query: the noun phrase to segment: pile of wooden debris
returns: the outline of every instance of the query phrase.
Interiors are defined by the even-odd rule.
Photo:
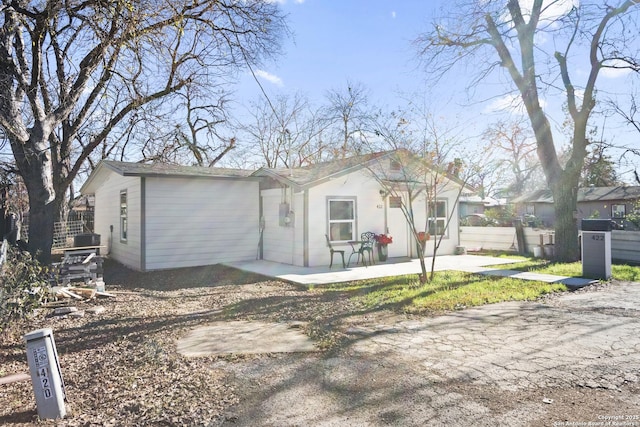
[[[106,292],[102,269],[103,260],[99,253],[99,247],[78,247],[65,249],[63,259],[57,266],[56,284],[50,288],[49,301],[42,306],[55,309],[54,314],[60,315],[73,313],[79,311],[72,305],[78,302],[92,300],[103,297],[114,297],[114,294]]]
[[[88,284],[93,283],[100,290],[104,290],[103,271],[102,265],[103,260],[99,253],[99,248],[95,247],[86,247],[82,248],[71,248],[64,251],[64,256],[61,263],[58,265],[60,281],[65,285],[75,281],[82,281]]]

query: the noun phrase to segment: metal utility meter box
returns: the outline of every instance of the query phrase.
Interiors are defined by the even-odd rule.
[[[28,363],[37,406],[38,416],[42,419],[52,419],[63,418],[66,414],[64,385],[59,364],[56,347],[51,329],[46,328],[33,331],[24,336],[26,343]]]
[[[581,224],[582,236],[581,254],[582,256],[582,270],[583,276],[592,278],[607,279],[611,277],[611,233],[612,225],[610,220],[583,219]]]

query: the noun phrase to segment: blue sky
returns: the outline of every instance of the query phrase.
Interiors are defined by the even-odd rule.
[[[479,143],[477,137],[486,127],[509,111],[513,113],[513,98],[505,94],[505,86],[488,84],[478,87],[473,100],[466,99],[464,74],[451,74],[441,81],[436,89],[425,90],[425,74],[418,63],[416,49],[411,43],[420,33],[426,31],[446,0],[272,0],[278,2],[288,18],[293,38],[284,42],[283,55],[262,65],[256,72],[261,83],[269,96],[299,93],[306,95],[315,107],[322,103],[324,94],[331,89],[344,89],[348,81],[364,85],[369,90],[370,102],[389,111],[405,103],[404,97],[421,93],[427,100],[434,115],[445,117],[450,126],[463,126],[473,144]],[[599,88],[604,91],[624,94],[629,91],[630,74],[603,70],[599,78]],[[244,106],[262,96],[260,89],[249,73],[242,76],[236,93],[237,101]],[[619,127],[611,117],[605,124],[609,134],[605,135],[608,140],[620,143],[629,139],[637,146],[640,139],[636,131]],[[561,96],[542,99],[543,107],[552,117],[552,124],[559,128],[564,120],[562,105],[565,99]],[[575,85],[580,86],[579,78],[587,75],[585,64],[575,63],[572,70]],[[570,9],[573,0],[561,0],[557,5],[567,4]],[[637,166],[630,164],[622,167],[628,171]],[[557,144],[566,145],[563,141],[556,139]],[[539,43],[551,42],[541,38]]]
[[[300,92],[307,95],[312,101],[320,100],[326,91],[345,87],[348,80],[361,83],[368,88],[373,102],[394,102],[399,92],[415,91],[424,77],[417,68],[416,54],[411,42],[426,26],[439,1],[347,0],[308,0],[302,1],[286,0],[280,2],[282,8],[289,16],[290,27],[294,33],[293,40],[287,40],[284,45],[284,55],[278,58],[276,63],[266,63],[258,72],[260,80],[268,94]],[[245,100],[259,96],[259,86],[248,76],[244,76],[239,93]]]

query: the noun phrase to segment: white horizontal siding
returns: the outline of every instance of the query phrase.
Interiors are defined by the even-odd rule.
[[[462,245],[469,249],[502,250],[517,250],[517,240],[515,240],[515,227],[471,227],[465,226],[460,228],[460,240]],[[640,232],[613,230],[611,242],[612,259],[635,263],[640,263]],[[548,235],[554,230],[536,229],[524,227],[526,247],[526,252],[533,253],[533,248],[540,245],[540,235],[544,236],[544,244],[549,244],[549,239]]]
[[[460,228],[460,244],[471,250],[476,249],[499,250],[517,250],[517,242],[515,227],[482,227],[464,226]],[[526,243],[529,243],[528,238]]]
[[[640,263],[640,231],[620,231],[614,230],[612,233],[612,258],[618,260],[636,263]]]
[[[470,250],[493,250],[514,251],[518,251],[516,232],[515,227],[486,227],[462,226],[460,229],[460,244]],[[553,234],[553,230],[524,227],[525,243],[526,247],[524,252],[533,253],[534,247],[539,246],[540,242],[540,235],[543,235],[543,240],[544,244],[549,243],[549,234]]]
[[[140,207],[141,195],[140,178],[134,177],[124,177],[113,172],[109,172],[103,184],[97,188],[95,195],[95,232],[101,236],[101,245],[105,246],[111,258],[125,265],[137,270],[141,270],[141,225],[140,220],[141,216]],[[127,217],[128,223],[127,242],[120,241],[120,193],[123,189],[127,191],[128,213]],[[110,229],[111,225],[113,229],[112,234]]]
[[[259,231],[258,182],[251,181],[174,178],[146,178],[146,248],[145,257],[147,270],[151,270],[214,264],[226,262],[256,259]]]
[[[300,220],[294,221],[293,226],[280,226],[279,209],[280,203],[284,200],[283,189],[270,189],[261,192],[264,223],[265,225],[263,237],[263,259],[270,261],[289,264],[294,264],[294,259],[293,255],[294,247],[294,240],[295,228],[298,224],[302,225],[302,210],[298,216]]]
[[[308,238],[308,262],[310,267],[321,266],[328,266],[331,258],[326,242],[325,234],[329,233],[328,224],[327,199],[338,197],[354,198],[356,211],[355,237],[359,238],[360,234],[367,231],[381,233],[385,232],[385,214],[382,204],[382,199],[379,192],[380,186],[374,178],[367,171],[361,170],[337,179],[333,179],[309,189]],[[345,262],[352,251],[351,245],[344,243],[333,243],[334,250],[345,250]],[[334,265],[342,266],[340,261],[335,254]]]

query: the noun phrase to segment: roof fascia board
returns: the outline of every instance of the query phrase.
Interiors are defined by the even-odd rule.
[[[261,168],[252,173],[249,177],[257,177],[255,178],[267,177],[271,178],[285,185],[289,186],[293,188],[297,191],[303,190],[305,186],[299,184],[288,178],[282,176],[267,168],[261,167]]]
[[[102,170],[106,167],[113,170],[113,168],[102,160],[99,163],[89,176],[80,189],[80,194],[90,194],[91,192],[87,193],[88,189],[90,189],[92,184],[96,180],[98,176],[102,174]]]
[[[130,177],[166,178],[183,178],[200,179],[223,180],[230,180],[255,182],[260,180],[260,177],[248,176],[235,176],[213,175],[209,176],[205,175],[193,175],[186,173],[170,174],[166,174],[155,172],[128,172],[116,166],[118,165],[108,161],[102,160],[90,175],[80,189],[80,194],[86,194],[85,192],[90,189],[97,177],[102,174],[105,168],[121,176]]]
[[[130,177],[162,178],[179,178],[202,179],[206,179],[208,180],[213,179],[228,180],[251,181],[260,181],[259,177],[245,176],[235,176],[213,175],[210,176],[206,175],[178,174],[166,174],[150,172],[125,172],[120,174],[123,176]]]

